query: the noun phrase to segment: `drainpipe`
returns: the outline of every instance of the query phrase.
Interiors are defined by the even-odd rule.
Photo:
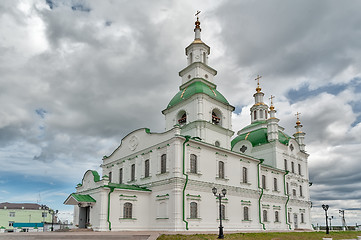
[[[284,175],[284,193],[287,197],[287,200],[285,204],[285,209],[286,223],[288,226],[290,231],[291,229],[291,225],[289,224],[288,217],[287,205],[289,201],[289,196],[286,191],[286,178],[285,180],[286,175],[290,172],[288,171],[286,171]]]
[[[186,230],[189,230],[188,226],[188,222],[185,219],[185,191],[188,181],[188,176],[185,171],[185,144],[190,140],[191,136],[187,136],[182,136],[186,139],[185,140],[183,144],[183,174],[186,178],[186,180],[183,189],[183,221],[186,225]]]
[[[261,191],[261,194],[258,201],[259,211],[259,223],[263,225],[262,226],[263,230],[266,230],[265,225],[262,221],[261,210],[261,199],[263,195],[263,188],[260,187],[260,174],[259,176],[260,168],[260,163],[261,165],[264,161],[264,159],[260,159],[260,161],[257,166],[258,182],[258,187]]]
[[[107,220],[109,228],[110,232],[111,230],[111,223],[109,219],[110,217],[110,195],[114,190],[115,188],[114,187],[110,187],[110,190],[108,194],[108,205]]]

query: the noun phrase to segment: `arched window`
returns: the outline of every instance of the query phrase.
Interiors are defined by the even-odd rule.
[[[193,61],[192,56],[192,51],[189,55],[189,64],[192,64]]]
[[[284,167],[285,171],[288,171],[287,161],[288,160],[284,159]]]
[[[198,218],[198,214],[196,213],[198,213],[197,204],[196,202],[191,202],[190,205],[190,218]]]
[[[268,222],[267,210],[263,210],[263,220],[264,222]]]
[[[190,172],[193,173],[197,173],[197,156],[195,154],[191,154],[190,157]]]
[[[256,120],[257,118],[257,113],[256,109],[253,113],[253,119]]]
[[[225,205],[223,204],[221,204],[221,219],[224,220],[225,220]]]
[[[145,159],[144,166],[144,176],[145,178],[149,177],[150,170],[149,165],[149,159],[147,159],[146,161]]]
[[[249,209],[246,205],[243,209],[244,210],[243,213],[243,220],[248,221],[249,219]]]
[[[203,63],[206,64],[206,54],[207,53],[203,52]]]
[[[179,114],[178,119],[178,124],[182,125],[186,124],[187,120],[187,117],[186,112],[183,111]]]
[[[215,141],[215,145],[216,147],[220,147],[220,142],[219,141]]]
[[[287,215],[288,217],[288,223],[292,223],[291,222],[290,212],[289,211]]]
[[[218,177],[223,179],[225,178],[224,163],[223,161],[219,161],[218,163],[219,167],[218,165],[219,170],[218,168],[219,172],[218,171],[219,176]]]
[[[123,168],[120,168],[119,171],[119,184],[122,184],[123,182]]]
[[[289,185],[287,181],[286,186],[286,194],[289,195]]]
[[[301,213],[301,223],[304,223],[304,213]]]
[[[166,161],[167,157],[166,159],[166,154],[163,154],[161,157],[161,170],[160,168],[161,172],[162,173],[166,173]]]
[[[219,124],[221,119],[220,118],[220,113],[216,113],[215,111],[212,111],[212,123],[218,125]]]
[[[294,162],[291,162],[291,169],[292,173],[295,173],[294,164]]]
[[[299,189],[301,198],[303,196],[302,187],[300,184]]]
[[[260,118],[263,118],[263,115],[264,111],[262,110],[259,111],[260,115]]]
[[[124,202],[124,207],[123,218],[128,218],[128,219],[132,218],[132,203],[126,202],[125,204]]]
[[[275,222],[279,222],[279,212],[277,211],[275,211]]]
[[[265,119],[267,119],[268,118],[267,111],[265,111]]]
[[[293,189],[293,196],[296,197],[296,189]]]
[[[302,165],[298,164],[298,172],[300,176],[302,172],[301,171],[301,166]]]

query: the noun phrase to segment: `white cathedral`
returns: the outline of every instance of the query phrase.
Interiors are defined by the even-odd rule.
[[[90,227],[97,231],[148,230],[175,231],[217,231],[221,217],[225,231],[260,230],[278,230],[311,229],[309,185],[307,159],[309,155],[305,151],[304,134],[298,115],[293,137],[286,134],[283,127],[279,126],[275,108],[271,102],[270,108],[263,100],[264,95],[258,83],[254,96],[255,104],[250,108],[251,123],[240,130],[235,138],[231,139],[234,134],[232,130],[232,113],[235,109],[216,88],[215,79],[217,72],[207,64],[211,48],[201,40],[201,30],[198,17],[195,26],[195,39],[185,50],[188,62],[187,66],[179,72],[182,82],[177,93],[162,112],[165,116],[166,131],[162,133],[153,133],[147,128],[135,130],[123,138],[119,147],[110,155],[103,158],[101,175],[93,170],[86,171],[81,183],[77,185],[76,192],[70,195],[63,204],[74,205],[74,224],[80,228]],[[214,186],[220,193],[223,188],[227,191],[219,206],[219,199],[211,192]]]

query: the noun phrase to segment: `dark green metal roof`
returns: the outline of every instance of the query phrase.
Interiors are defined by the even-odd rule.
[[[231,143],[231,147],[233,148],[236,143],[243,140],[247,140],[251,142],[253,147],[255,146],[265,144],[270,142],[268,142],[267,133],[267,128],[262,128],[246,133],[242,134],[233,139]],[[291,139],[291,137],[284,133],[280,131],[278,133],[278,138],[279,142],[285,145],[288,145],[289,139]],[[249,126],[245,127],[248,128],[248,127]]]
[[[172,99],[169,103],[167,107],[167,109],[174,106],[183,101],[198,93],[202,93],[207,95],[212,98],[221,102],[227,105],[229,105],[228,101],[226,99],[221,93],[217,91],[215,87],[213,88],[201,81],[196,81],[191,84],[185,88],[179,91]]]
[[[104,186],[104,187],[108,187],[122,189],[132,190],[143,191],[151,191],[150,189],[143,187],[142,187],[135,185],[120,184],[114,183],[109,183],[109,184]]]

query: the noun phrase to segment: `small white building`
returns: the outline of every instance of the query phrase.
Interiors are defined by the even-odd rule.
[[[263,101],[264,94],[258,84],[254,95],[255,103],[251,109],[251,124],[241,129],[233,140],[232,121],[231,116],[234,108],[216,88],[215,79],[217,71],[208,66],[209,47],[200,38],[200,24],[198,17],[195,26],[195,40],[185,49],[189,65],[179,72],[182,82],[177,93],[162,112],[165,116],[166,131],[162,133],[153,133],[145,128],[133,131],[123,138],[119,147],[109,156],[104,157],[102,163],[102,178],[96,171],[88,170],[76,188],[76,193],[72,193],[64,203],[74,205],[74,222],[79,228],[90,227],[97,231],[146,230],[181,231],[200,231],[217,230],[219,223],[219,201],[212,193],[212,187],[227,190],[226,196],[221,201],[221,213],[225,230],[278,230],[311,229],[309,185],[307,161],[308,155],[305,151],[304,136],[301,123],[297,117],[295,134],[291,138],[278,123],[274,106],[269,107]]]

